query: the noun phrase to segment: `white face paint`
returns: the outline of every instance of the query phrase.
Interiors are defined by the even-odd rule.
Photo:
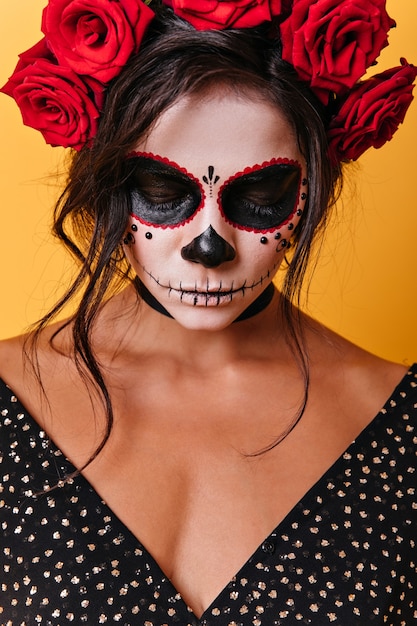
[[[130,181],[132,192],[132,214],[129,220],[126,254],[138,276],[150,292],[179,323],[188,328],[218,330],[229,325],[260,295],[271,281],[285,255],[285,247],[301,217],[307,195],[305,162],[299,151],[292,129],[280,111],[267,102],[242,98],[230,92],[204,97],[187,97],[162,114],[154,128],[129,157]]]

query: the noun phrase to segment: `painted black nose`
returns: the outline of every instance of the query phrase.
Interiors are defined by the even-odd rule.
[[[208,268],[216,267],[227,261],[232,261],[236,255],[235,249],[212,228],[211,224],[207,229],[187,245],[182,248],[181,253],[182,258],[192,262],[199,263]]]

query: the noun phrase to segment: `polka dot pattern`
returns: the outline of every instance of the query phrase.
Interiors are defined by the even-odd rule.
[[[261,545],[234,578],[199,619],[190,610],[149,553],[112,512],[82,476],[62,480],[75,470],[28,414],[9,388],[2,383],[0,387],[0,586],[0,623],[5,626],[88,624],[114,624],[152,626],[295,626],[301,624],[349,626],[409,626],[417,621],[417,497],[416,493],[417,417],[417,368],[416,364],[409,371],[379,414]]]

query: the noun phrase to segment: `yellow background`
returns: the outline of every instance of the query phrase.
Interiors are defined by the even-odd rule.
[[[416,328],[417,292],[417,97],[403,125],[392,142],[380,150],[369,150],[349,172],[343,200],[334,216],[310,290],[308,309],[311,314],[356,343],[387,358],[409,362],[417,359],[417,333]],[[22,125],[18,108],[10,98],[0,94],[0,200],[0,338],[19,333],[50,305],[67,280],[71,265],[66,256],[48,234],[52,204],[58,192],[54,174],[65,169],[65,150],[47,146],[39,133]],[[2,3],[0,10],[0,83],[4,84],[14,68],[18,53],[24,51],[41,38],[40,27],[41,11],[47,0],[20,0],[15,3]],[[390,45],[380,56],[378,72],[397,64],[401,55],[417,65],[417,0],[388,0],[388,11],[397,20],[398,28],[390,33]]]

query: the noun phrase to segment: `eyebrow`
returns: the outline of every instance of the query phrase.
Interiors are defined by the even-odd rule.
[[[225,188],[236,181],[237,184],[254,184],[265,180],[272,177],[272,166],[278,166],[289,173],[297,171],[301,174],[301,164],[296,160],[285,157],[275,157],[267,161],[247,167],[230,176],[222,185],[219,192],[220,197]],[[150,152],[131,151],[127,156],[128,160],[134,159],[141,160],[145,165],[144,169],[148,172],[165,177],[168,179],[197,184],[202,192],[203,190],[200,180],[183,167],[167,158]]]
[[[180,180],[183,182],[198,184],[200,186],[198,179],[184,168],[164,157],[150,153],[144,152],[137,152],[135,151],[128,154],[128,160],[132,159],[140,160],[143,166],[143,169],[150,173],[162,176],[172,180]]]
[[[271,160],[245,168],[243,171],[238,172],[231,176],[223,183],[221,191],[236,181],[240,184],[263,182],[267,178],[272,177],[276,167],[280,167],[284,171],[289,173],[293,172],[297,172],[301,173],[301,164],[296,160],[285,158],[272,158]]]

